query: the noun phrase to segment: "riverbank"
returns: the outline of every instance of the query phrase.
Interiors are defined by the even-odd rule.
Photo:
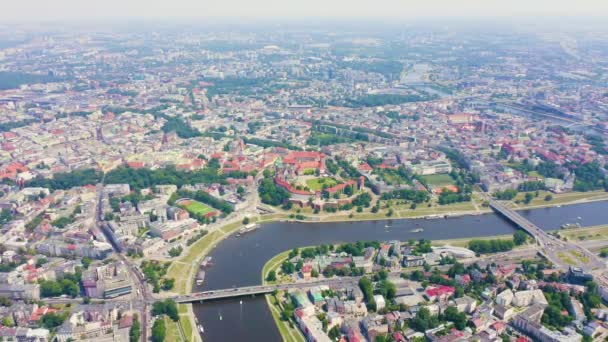
[[[277,208],[277,216],[292,222],[343,222],[403,219],[436,218],[453,217],[488,214],[493,212],[491,208],[483,206],[479,198],[475,198],[471,201],[442,205],[434,204],[430,207],[421,204],[416,209],[412,209],[407,205],[397,205],[391,206],[392,214],[389,215],[389,208],[384,208],[373,214],[367,207],[360,214],[355,210],[340,212],[314,214],[310,208],[300,209],[294,209],[287,211]],[[567,205],[587,203],[601,201],[608,201],[608,192],[603,191],[583,192],[574,192],[559,194],[551,194],[554,198],[550,201],[545,201],[545,196],[551,193],[544,191],[540,191],[539,196],[534,198],[529,204],[515,202],[523,200],[524,194],[520,193],[513,201],[508,201],[509,206],[516,210],[527,210],[556,207]],[[299,214],[304,218],[296,218]]]
[[[184,253],[184,257],[178,260],[169,270],[169,276],[175,278],[177,287],[176,292],[185,293],[191,292],[193,284],[196,269],[192,270],[192,264],[196,260],[195,267],[198,267],[198,263],[206,256],[210,254],[220,242],[235,232],[241,226],[240,222],[230,222],[227,224],[204,237],[196,243]],[[420,215],[405,217],[388,217],[378,212],[373,218],[357,216],[349,217],[346,215],[341,216],[334,214],[330,214],[334,216],[332,221],[328,221],[298,220],[305,223],[346,222],[358,225],[364,221],[374,221],[395,219],[397,222],[401,218],[412,218],[426,215]],[[180,306],[180,324],[184,331],[184,335],[191,337],[186,341],[198,341],[200,338],[197,332],[193,314],[192,305]],[[590,202],[603,200],[607,193],[603,192],[601,193],[586,193],[583,199],[582,195],[573,196],[571,195],[559,202],[574,203]],[[265,223],[277,221],[289,220],[289,212],[278,209],[275,213],[254,217],[251,222]],[[488,208],[482,208],[481,204],[475,203],[479,209],[472,212],[468,211],[462,211],[452,216],[480,215],[493,212]],[[217,279],[217,274],[212,277],[208,271],[208,278],[214,284],[210,287],[217,287],[234,286],[234,284],[239,284],[239,281],[232,280],[228,283],[222,284],[222,279]],[[430,220],[424,224],[425,232],[419,236],[424,236],[433,231],[433,227],[439,224],[443,225],[444,220]],[[396,230],[391,234],[392,229],[383,229],[381,232],[387,236],[395,234],[403,234],[396,226],[404,224],[408,225],[407,220],[403,220],[401,224],[394,223]],[[523,209],[527,209],[540,208],[550,206],[558,207],[562,204],[553,203],[540,205],[531,203],[531,205]],[[478,219],[469,219],[476,222],[471,228],[476,231],[473,227],[486,224],[488,218],[480,218],[481,222],[477,223]],[[266,234],[255,233],[246,235],[246,241],[251,239],[256,240],[258,236],[263,236]],[[260,280],[260,270],[266,261],[274,256],[270,254],[256,271],[256,278]],[[269,237],[266,237],[251,247],[253,247],[269,242]],[[491,226],[503,225],[502,221],[494,221]],[[299,236],[298,230],[291,230],[293,236]],[[456,205],[449,205],[444,207],[450,209],[454,209]],[[426,213],[421,210],[411,210],[419,214]],[[351,231],[351,225],[342,226]],[[476,236],[485,234],[481,232],[475,232]],[[247,279],[247,276],[242,275],[239,279]],[[454,225],[456,221],[449,221],[450,225]],[[404,233],[416,227],[407,228]],[[214,260],[221,263],[214,255]],[[268,309],[267,303],[264,301],[266,309]],[[272,311],[268,310],[269,318]],[[359,229],[353,230],[359,234]],[[495,235],[504,234],[504,229],[503,232]],[[215,321],[214,326],[219,324]],[[454,235],[450,233],[446,236]],[[238,242],[244,240],[234,240]],[[207,333],[207,326],[205,326],[206,331]],[[233,255],[235,258],[239,256]],[[214,269],[209,270],[214,272]],[[451,211],[456,212],[456,210]]]
[[[192,292],[192,286],[200,264],[205,257],[224,239],[234,233],[243,226],[241,220],[236,220],[235,222],[231,222],[209,233],[191,245],[179,259],[172,262],[167,272],[167,277],[175,279],[175,286],[171,294],[187,294]],[[185,342],[198,342],[202,341],[196,325],[192,308],[192,304],[178,304],[178,310],[180,318],[178,322],[169,321],[167,330],[176,330],[181,329]],[[273,222],[276,218],[272,215],[268,215],[264,217],[259,216],[250,218],[250,223],[266,223]]]
[[[283,297],[284,293],[278,293],[275,295],[266,295],[266,301],[280,335],[284,341],[303,341],[304,338],[298,328],[293,326],[289,321],[285,321],[281,319],[281,313],[280,301],[276,299],[278,295]],[[589,242],[595,240],[608,240],[608,224],[572,229],[563,229],[548,231],[552,233],[557,233],[563,238],[585,242]],[[268,274],[272,271],[278,272],[283,262],[288,259],[291,250],[286,250],[276,255],[267,261],[262,268],[261,275],[263,284],[272,284],[280,282],[285,282],[280,279],[271,282],[267,281]],[[509,239],[514,236],[511,234],[504,234],[500,235],[479,237],[472,237],[457,239],[432,240],[432,246],[443,246],[447,245],[461,247],[466,247],[471,240]],[[515,250],[533,249],[533,244],[529,243],[519,247]],[[499,253],[491,253],[486,255],[487,256]],[[594,249],[598,251],[599,247]],[[608,245],[607,241],[604,245]]]
[[[197,290],[209,290],[258,285],[261,283],[261,272],[267,262],[278,254],[290,249],[323,244],[336,244],[375,240],[388,241],[392,240],[407,241],[411,239],[441,240],[506,235],[512,236],[514,229],[513,225],[498,215],[493,213],[488,215],[453,217],[448,219],[426,220],[422,219],[383,221],[373,221],[328,223],[283,223],[277,222],[264,225],[255,231],[237,238],[233,236],[225,239],[209,254],[216,265],[208,270],[204,286],[195,288]],[[194,303],[193,309],[199,321],[204,323],[205,330],[204,341],[222,341],[228,337],[232,340],[257,340],[280,341],[281,337],[264,296],[242,298],[242,305],[239,299],[208,302],[204,304]],[[577,221],[586,226],[608,225],[608,218],[605,214],[606,201],[526,211],[521,214],[542,228],[555,230],[567,222],[576,222],[578,216],[583,216]],[[535,256],[534,250],[529,252],[518,252],[523,258],[531,258]],[[604,240],[596,240],[593,246],[586,245],[590,249]],[[501,260],[502,254],[497,254],[494,260]],[[421,227],[423,232],[413,232]],[[220,312],[224,319],[217,319]]]
[[[271,313],[276,326],[285,342],[303,342],[306,340],[298,328],[293,325],[290,321],[285,321],[281,319],[281,313],[282,309],[280,306],[280,302],[279,298],[285,295],[284,291],[280,291],[275,294],[269,294],[265,295],[266,302]],[[268,261],[261,270],[262,284],[274,284],[282,282],[280,278],[275,281],[268,281],[267,278],[270,271],[277,271],[283,262],[288,259],[290,252],[289,250],[277,255]]]

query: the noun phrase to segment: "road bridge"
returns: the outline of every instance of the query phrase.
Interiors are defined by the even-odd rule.
[[[588,271],[601,269],[605,269],[605,263],[594,254],[585,248],[576,243],[564,241],[556,237],[549,234],[542,229],[499,201],[490,198],[489,203],[491,208],[514,224],[519,228],[525,231],[535,239],[538,251],[542,255],[557,267],[566,269],[572,266],[582,268]]]
[[[172,298],[176,303],[187,303],[238,297],[259,295],[271,293],[276,290],[305,289],[323,285],[327,285],[331,288],[358,286],[359,277],[343,277],[328,279],[293,283],[251,286],[206,291],[177,296]]]

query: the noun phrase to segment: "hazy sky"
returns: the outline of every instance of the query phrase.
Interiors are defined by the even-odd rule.
[[[312,17],[385,17],[402,18],[429,16],[436,17],[501,16],[539,15],[580,16],[608,16],[608,0],[2,0],[0,19],[14,21],[33,20],[80,19],[126,17],[156,18],[162,17],[262,17],[270,19]]]

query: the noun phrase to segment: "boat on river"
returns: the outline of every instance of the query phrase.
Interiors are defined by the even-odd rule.
[[[200,265],[202,268],[209,267],[213,265],[212,261],[212,257],[210,256],[208,256],[204,258]]]
[[[199,286],[203,284],[205,277],[205,271],[201,271],[203,270],[199,271],[197,275],[196,284]]]
[[[259,228],[259,225],[254,223],[252,223],[245,226],[240,229],[239,230],[239,235],[240,235],[253,231],[258,228]]]

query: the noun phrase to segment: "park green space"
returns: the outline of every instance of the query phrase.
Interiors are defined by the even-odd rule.
[[[323,185],[326,183],[327,187],[331,187],[339,183],[334,178],[330,177],[321,177],[323,178],[319,178],[307,179],[306,184],[310,190],[315,191],[319,191],[323,189]]]
[[[295,342],[304,342],[305,340],[300,331],[291,321],[282,321],[280,312],[281,308],[278,298],[286,295],[284,291],[279,291],[275,294],[267,294],[265,297],[274,321],[284,341]],[[265,280],[271,270],[278,271],[282,264],[289,257],[290,249],[276,255],[264,264],[262,271],[262,284],[268,284],[279,283],[286,279],[282,278],[274,282],[269,282]]]
[[[176,323],[172,321],[169,317],[165,315],[163,318],[165,323],[166,329],[166,334],[165,339],[168,341],[177,341],[182,340],[182,337],[179,331],[179,328]]]
[[[410,184],[411,182],[410,180],[403,177],[396,170],[390,169],[375,169],[374,172],[381,179],[386,183],[391,185],[406,184]]]
[[[525,192],[518,193],[518,194],[514,200],[520,200],[522,203],[518,204],[519,207],[537,207],[552,206],[580,202],[604,200],[608,200],[608,192],[602,191],[578,192],[568,192],[559,194],[555,194],[547,191],[539,191],[539,196],[533,198],[531,202],[528,204],[523,203],[525,197]],[[552,199],[549,201],[545,201],[546,195],[551,195]]]

